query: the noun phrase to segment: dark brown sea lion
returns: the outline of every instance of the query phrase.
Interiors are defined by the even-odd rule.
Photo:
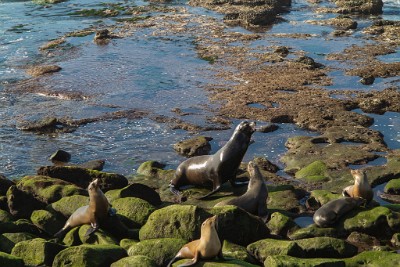
[[[61,230],[54,235],[57,237],[61,237],[65,233],[71,228],[85,224],[90,224],[91,228],[87,231],[86,236],[91,234],[95,232],[99,227],[99,222],[105,219],[109,216],[110,206],[108,200],[105,196],[102,191],[99,187],[99,181],[100,180],[96,179],[90,183],[88,187],[89,199],[89,205],[83,206],[77,209],[69,218]]]
[[[364,170],[357,169],[359,170],[351,170],[352,175],[355,180],[354,185],[349,186],[345,188],[342,192],[342,195],[346,197],[359,197],[364,198],[367,202],[368,204],[373,198],[373,191],[368,181],[367,175],[366,174]]]
[[[216,215],[207,219],[202,223],[201,230],[201,235],[200,239],[195,240],[183,246],[175,256],[169,263],[166,267],[171,267],[172,263],[179,259],[185,258],[192,259],[192,260],[186,263],[178,266],[190,266],[196,264],[199,259],[209,259],[213,258],[217,256],[221,259],[224,259],[222,253],[222,246],[216,229],[218,221],[217,215]]]
[[[228,200],[217,203],[215,206],[233,205],[241,208],[252,214],[257,215],[264,220],[266,220],[268,216],[268,212],[266,204],[267,199],[268,195],[268,191],[263,177],[257,165],[253,161],[249,161],[247,169],[250,175],[250,179],[246,193],[238,197]]]
[[[210,196],[219,190],[221,185],[227,181],[230,181],[234,185],[237,171],[250,143],[251,137],[255,130],[255,122],[242,121],[236,128],[229,141],[213,155],[203,155],[187,159],[179,165],[176,171],[174,179],[170,183],[170,189],[173,194],[180,195],[179,187],[186,185],[194,185],[203,186],[212,185],[212,191],[199,199]]]
[[[327,203],[319,208],[314,214],[313,219],[316,224],[321,227],[327,227],[333,224],[343,215],[353,209],[357,207],[365,204],[366,200],[362,198],[345,197],[343,198],[332,200]]]

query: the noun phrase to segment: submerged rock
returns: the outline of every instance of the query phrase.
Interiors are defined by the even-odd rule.
[[[45,65],[41,66],[35,66],[30,68],[26,71],[27,73],[28,74],[34,77],[41,76],[47,74],[53,73],[61,71],[61,67],[60,67],[56,65]]]

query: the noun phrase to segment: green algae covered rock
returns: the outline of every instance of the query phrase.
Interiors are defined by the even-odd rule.
[[[81,245],[82,243],[79,236],[79,231],[80,227],[75,227],[68,231],[64,237],[62,242],[67,246],[74,246]]]
[[[206,155],[210,152],[211,148],[209,141],[213,140],[211,139],[213,138],[203,136],[198,136],[186,140],[180,141],[173,146],[174,150],[180,154],[181,155],[186,157],[190,157],[202,155]]]
[[[341,194],[337,194],[333,193],[328,190],[313,190],[313,192],[312,190],[309,198],[308,201],[309,202],[313,200],[314,200],[319,204],[317,205],[321,206],[327,203],[332,200],[338,199],[342,197]]]
[[[22,232],[20,233],[4,233],[0,235],[0,251],[10,254],[15,245],[16,244],[22,241],[30,240],[38,237],[34,235],[29,233]]]
[[[87,191],[75,185],[60,179],[52,178],[44,176],[24,176],[17,184],[17,188],[23,191],[27,192],[31,194],[40,201],[48,204],[59,200],[64,197],[74,195],[87,195]]]
[[[13,256],[3,252],[0,252],[0,266],[9,267],[23,267],[25,266],[23,261],[21,258]]]
[[[65,197],[56,202],[52,203],[45,208],[50,211],[55,211],[58,213],[62,214],[64,217],[69,218],[69,216],[79,208],[81,207],[89,204],[89,197],[81,195],[75,195],[73,196]]]
[[[146,240],[139,242],[131,247],[128,251],[128,255],[131,256],[143,255],[148,257],[152,259],[158,266],[164,266],[173,258],[183,245],[184,245],[188,242],[186,240],[174,238],[161,238],[159,239],[154,239]]]
[[[142,163],[139,167],[136,174],[140,174],[146,176],[152,177],[169,181],[172,180],[175,173],[175,170],[164,170],[165,165],[161,163],[154,161],[149,161]]]
[[[293,221],[293,219],[279,212],[275,212],[271,215],[271,219],[268,221],[267,225],[271,232],[271,234],[282,236],[286,236],[289,231],[291,232],[296,230],[300,227]]]
[[[29,220],[24,219],[20,219],[18,220],[13,222],[9,222],[1,223],[0,221],[0,233],[8,233],[25,232],[30,233],[34,235],[38,235],[39,236],[43,234],[43,231],[35,225],[30,222]]]
[[[268,196],[267,205],[269,210],[275,210],[282,211],[280,210],[296,213],[300,212],[302,208],[297,197],[294,186],[289,185],[282,186],[274,186],[276,187],[270,186],[268,188],[269,192]]]
[[[264,262],[269,256],[279,255],[283,255],[302,256],[302,249],[298,246],[296,242],[292,241],[283,240],[269,239],[264,239],[253,243],[247,246],[247,250],[260,262]]]
[[[335,238],[329,237],[314,237],[316,238],[301,239],[295,241],[299,246],[302,250],[303,257],[308,258],[342,258],[354,256],[357,252],[357,247],[350,244],[343,240]]]
[[[54,259],[52,267],[72,266],[77,267],[109,267],[113,263],[127,256],[126,251],[120,247],[115,245],[81,245],[67,248],[58,253]]]
[[[338,231],[334,228],[325,228],[319,227],[314,224],[312,224],[304,228],[301,228],[289,234],[288,236],[291,240],[295,240],[307,238],[318,237],[324,237],[322,236],[329,237],[335,237],[338,235]]]
[[[327,170],[327,166],[326,165],[323,161],[317,160],[306,166],[295,173],[295,177],[298,178],[303,179],[309,182],[320,182],[328,180],[325,174]]]
[[[118,261],[114,262],[110,267],[131,267],[135,266],[146,267],[157,267],[158,265],[150,258],[146,256],[142,255],[139,255],[135,256],[131,256],[123,258]]]
[[[400,266],[400,254],[396,253],[397,252],[379,251],[365,251],[351,258],[345,260],[346,266],[347,267],[354,267],[365,266],[371,267],[394,266]]]
[[[66,221],[62,218],[61,218],[46,210],[34,210],[31,216],[31,220],[34,224],[47,233],[52,236],[56,233],[64,226],[65,222]]]
[[[13,249],[11,254],[15,256],[23,259],[25,265],[36,266],[44,265],[51,266],[53,262],[54,258],[59,252],[65,248],[65,247],[56,243],[51,242],[41,238],[35,238],[35,239],[24,241],[17,243]]]
[[[119,243],[115,238],[106,232],[101,229],[99,229],[90,235],[89,236],[85,236],[86,232],[92,227],[89,225],[82,225],[79,229],[79,235],[80,241],[84,244],[108,245],[118,245]]]
[[[3,210],[0,210],[0,226],[1,224],[1,223],[5,223],[14,221],[14,219],[12,215],[8,212]]]
[[[395,194],[399,195],[400,193],[400,179],[392,179],[386,184],[384,188],[384,192],[390,194]]]
[[[205,220],[208,217],[214,215],[218,215],[218,233],[221,239],[243,246],[247,246],[247,245],[263,238],[265,238],[269,235],[269,231],[264,222],[260,218],[249,213],[235,206],[227,205],[228,206],[215,207],[206,211],[213,215],[204,217],[201,222]]]
[[[120,198],[115,200],[111,203],[113,207],[117,210],[117,214],[122,217],[124,222],[128,222],[126,226],[133,228],[138,228],[144,225],[151,213],[152,213],[157,209],[148,202],[139,198],[133,197],[127,197],[125,198]]]
[[[192,266],[212,267],[255,267],[260,265],[255,265],[241,260],[233,259],[227,259],[223,260],[215,259],[212,259],[208,260],[200,260],[197,264]],[[190,259],[182,259],[172,264],[172,267],[184,266],[183,264],[190,262]]]
[[[110,200],[108,201],[113,202],[115,200],[120,198],[133,197],[139,198],[145,200],[151,204],[155,206],[162,204],[162,202],[159,195],[155,190],[148,186],[140,183],[132,183],[125,187],[120,189],[116,189],[110,190],[105,193],[105,196]]]
[[[346,267],[344,260],[339,259],[319,258],[307,259],[309,258],[298,258],[290,256],[284,255],[278,255],[274,256],[269,256],[264,262],[264,266],[273,267],[281,267],[285,266],[296,267]]]
[[[128,251],[129,248],[140,241],[132,239],[122,239],[119,244],[119,246],[123,248]]]
[[[250,255],[245,247],[232,243],[224,239],[223,244],[222,251],[225,258],[234,259],[235,259],[251,263],[257,264],[257,261]]]
[[[139,231],[139,239],[142,240],[157,238],[179,238],[187,241],[199,238],[200,234],[200,226],[202,222],[200,215],[201,210],[195,206],[189,205],[171,205],[153,212],[149,217],[146,223]]]

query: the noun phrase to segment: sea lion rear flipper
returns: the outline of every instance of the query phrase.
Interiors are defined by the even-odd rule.
[[[185,263],[178,266],[179,267],[191,266],[197,263],[198,260],[200,255],[199,251],[196,251],[196,253],[194,257],[191,261]]]
[[[54,233],[54,237],[58,238],[62,238],[65,233],[67,229],[68,228],[63,228],[55,234]]]
[[[178,196],[181,195],[181,191],[179,191],[171,182],[169,185],[170,191],[174,194]]]

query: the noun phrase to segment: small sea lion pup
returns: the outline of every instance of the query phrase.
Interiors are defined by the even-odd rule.
[[[99,187],[99,179],[96,179],[90,183],[88,187],[89,199],[89,205],[83,206],[77,209],[69,218],[61,230],[55,234],[55,237],[60,237],[70,229],[74,227],[79,226],[85,224],[90,224],[91,228],[86,232],[85,237],[95,232],[99,227],[99,222],[109,216],[110,206],[108,200],[105,196],[102,191]]]
[[[319,208],[314,214],[313,219],[316,224],[321,227],[327,227],[333,224],[338,221],[341,216],[353,209],[360,206],[365,204],[366,200],[362,198],[345,197],[343,198],[332,200],[327,203]]]
[[[222,246],[216,229],[218,226],[218,219],[217,215],[209,218],[204,221],[201,226],[201,234],[200,239],[195,240],[184,245],[175,256],[169,263],[166,267],[171,267],[172,263],[179,259],[186,258],[191,258],[192,260],[184,264],[179,265],[179,267],[184,266],[190,266],[196,264],[199,259],[211,259],[217,256],[221,259],[224,259],[222,253]]]
[[[357,169],[359,170],[351,170],[351,173],[354,179],[354,185],[352,185],[347,187],[342,191],[342,195],[346,197],[359,197],[364,198],[367,202],[368,204],[373,198],[373,191],[368,181],[368,179],[365,170]]]
[[[170,191],[178,196],[180,193],[179,189],[181,186],[190,185],[206,186],[212,184],[212,191],[199,199],[205,198],[213,194],[219,190],[222,184],[229,180],[233,186],[234,185],[237,171],[250,143],[251,137],[255,130],[255,122],[242,121],[236,128],[229,141],[213,155],[203,155],[190,158],[181,163],[176,170],[174,179],[170,183]]]
[[[247,166],[247,170],[250,176],[250,179],[246,193],[238,197],[228,200],[217,203],[215,206],[233,205],[241,208],[252,214],[257,215],[266,221],[268,214],[266,203],[268,195],[268,191],[263,177],[257,165],[252,161],[250,161]]]

